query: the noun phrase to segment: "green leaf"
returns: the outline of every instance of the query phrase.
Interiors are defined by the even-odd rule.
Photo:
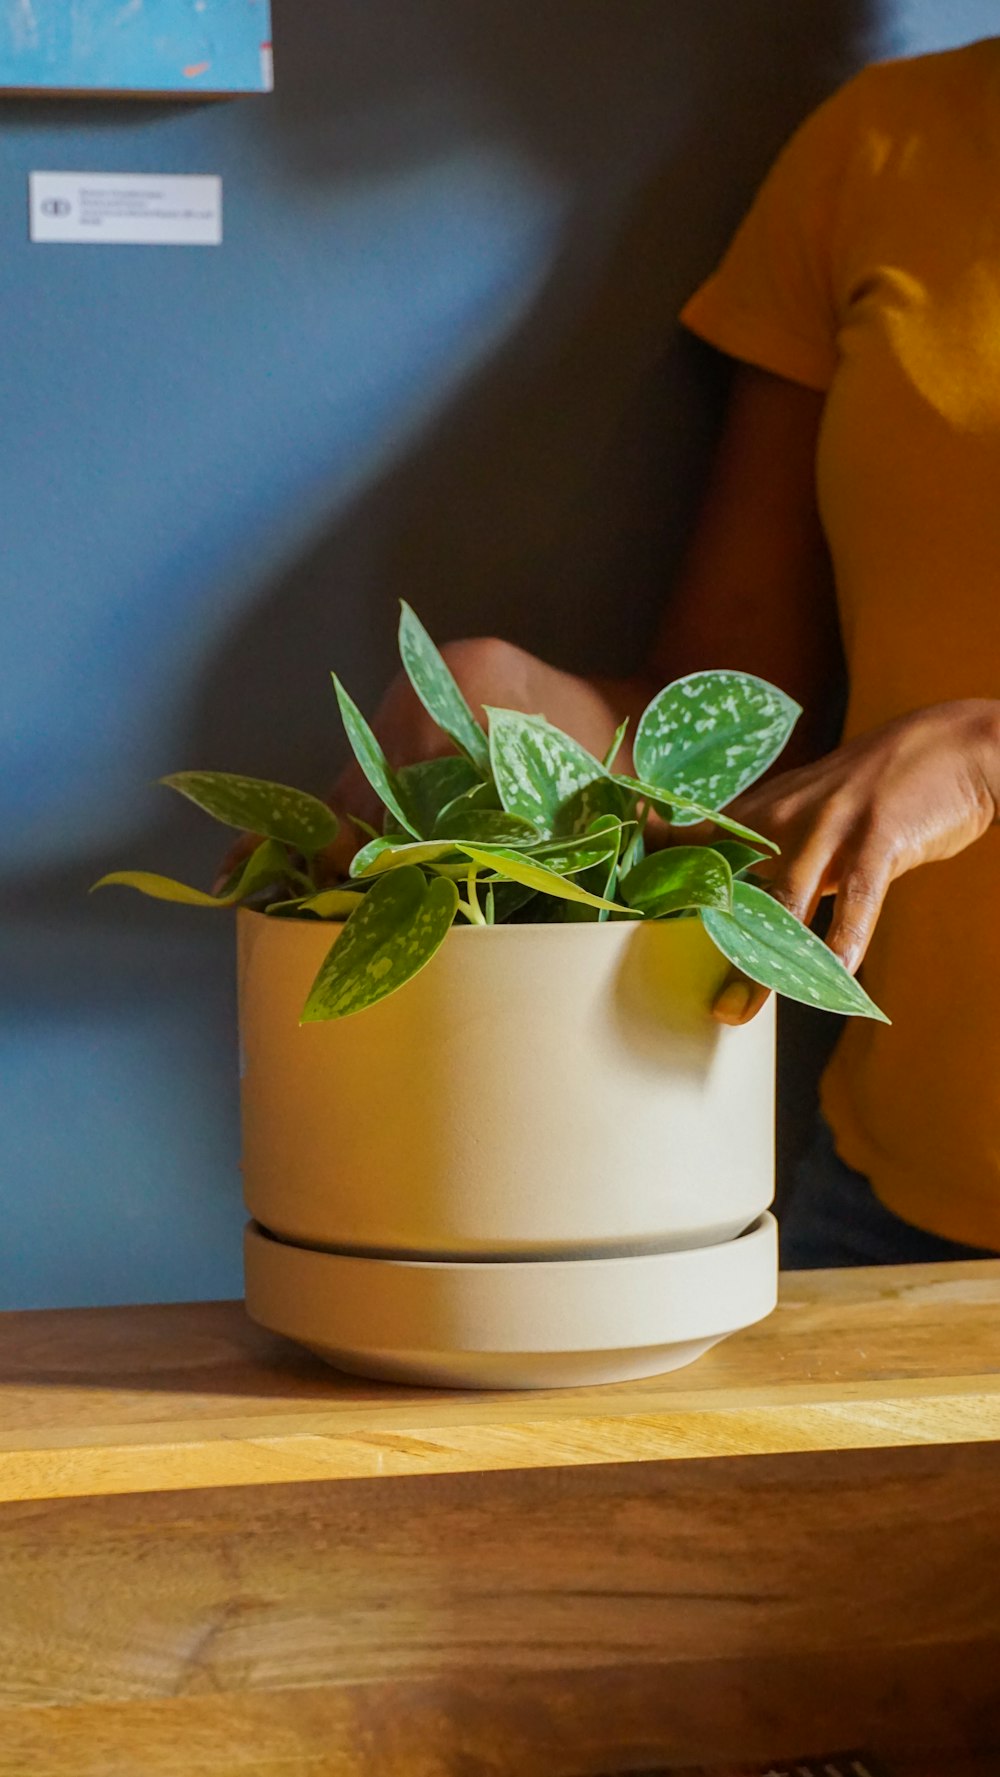
[[[609,777],[601,777],[594,780],[572,794],[560,807],[555,818],[553,831],[557,836],[568,837],[588,833],[599,820],[610,819],[622,824],[628,812],[627,799],[619,783]]]
[[[624,742],[629,726],[629,719],[625,718],[617,729],[612,741],[603,759],[604,768],[609,771],[613,768],[618,754]]]
[[[642,862],[647,854],[643,830],[637,826],[629,839],[625,842],[619,865],[620,874],[624,875],[627,871]]]
[[[176,903],[202,907],[229,907],[234,904],[231,896],[216,896],[165,876],[143,871],[119,871],[107,874],[92,885],[90,892],[109,886],[120,886],[133,888],[151,898]]]
[[[435,823],[445,808],[473,787],[482,787],[481,779],[467,759],[455,755],[424,761],[403,767],[396,775],[401,801],[412,818],[422,837],[429,838],[434,836]]]
[[[631,846],[633,837],[637,837],[641,847],[641,832],[625,841],[625,826],[616,824],[612,826],[606,821],[595,821],[595,838],[599,832],[606,832],[608,837],[615,839],[615,850],[607,860],[604,872],[592,886],[589,880],[585,887],[591,888],[604,901],[616,901],[616,884],[622,870],[622,862],[627,846]],[[597,917],[600,925],[612,915],[604,905]]]
[[[631,777],[618,776],[615,781],[643,800],[648,801],[658,807],[672,824],[688,824],[687,817],[682,821],[680,816],[689,817],[691,821],[705,821],[730,833],[750,844],[763,847],[770,853],[777,853],[779,848],[771,841],[721,812],[672,796],[669,804],[662,803],[663,792],[655,786]]]
[[[782,752],[801,712],[800,706],[778,688],[752,675],[726,670],[692,674],[663,689],[652,701],[639,721],[633,753],[637,774],[676,801],[680,799],[716,810],[724,807],[759,778]],[[686,824],[700,817],[682,810],[675,814],[675,824]]]
[[[574,875],[577,884],[594,896],[601,905],[581,905],[571,901],[552,903],[562,909],[562,918],[565,923],[604,923],[614,916],[620,918],[629,917],[628,912],[615,896],[615,885],[619,864],[617,850],[600,863]]]
[[[372,863],[384,853],[398,848],[402,845],[413,843],[404,829],[401,828],[396,832],[372,839],[355,853],[349,865],[349,875],[352,880],[362,876]]]
[[[674,847],[653,853],[628,872],[621,882],[621,894],[626,903],[653,918],[697,907],[716,908],[729,912],[733,904],[733,879],[729,864],[716,851],[703,847]]]
[[[417,696],[432,719],[453,741],[460,751],[481,773],[489,770],[489,743],[453,676],[423,625],[406,602],[402,600],[399,630],[399,646],[402,663]]]
[[[307,857],[313,856],[333,841],[338,829],[337,820],[330,808],[317,798],[288,786],[230,773],[187,771],[164,777],[159,782],[177,791],[223,824],[287,844]]]
[[[666,800],[662,791],[632,776],[617,774],[614,781],[625,794],[635,802],[645,802],[660,815],[665,822],[671,822],[673,812],[672,805]]]
[[[502,805],[495,785],[491,779],[484,782],[480,782],[441,809],[437,821],[449,820],[461,811],[480,812],[484,810],[502,812]]]
[[[608,829],[573,840],[552,840],[517,848],[528,860],[540,863],[546,870],[563,875],[576,875],[616,858],[620,845],[621,825],[614,822]],[[507,855],[512,848],[507,845],[468,834],[449,842],[462,852],[471,844],[484,854]]]
[[[425,840],[409,841],[387,836],[372,841],[355,855],[350,867],[350,875],[353,880],[367,878],[404,865],[429,865],[457,857],[455,845],[451,840]]]
[[[560,811],[584,790],[607,776],[600,762],[574,741],[540,717],[488,707],[490,726],[490,753],[493,776],[505,811],[531,821],[544,835],[554,834]],[[606,810],[594,807],[587,819]],[[581,807],[578,819],[586,812]]]
[[[539,837],[538,829],[530,822],[520,817],[501,811],[484,810],[479,811],[465,809],[440,817],[435,828],[435,838],[443,839],[466,840],[475,843],[502,844],[525,846],[536,844]]]
[[[231,880],[224,894],[215,895],[158,874],[141,871],[120,871],[106,875],[93,885],[91,891],[108,886],[124,886],[133,888],[153,899],[198,907],[231,908],[265,886],[286,879],[291,868],[287,852],[282,845],[267,840],[251,853],[236,878]]]
[[[323,1022],[347,1016],[376,1004],[409,982],[433,957],[450,929],[458,903],[456,885],[440,877],[428,882],[417,868],[403,867],[388,874],[375,885],[348,920],[316,976],[301,1016],[301,1023]]]
[[[396,775],[390,767],[384,753],[366,720],[337,677],[333,674],[333,681],[346,733],[357,762],[368,781],[385,806],[404,829],[416,838],[420,837],[416,822],[405,804],[405,794]]]
[[[612,858],[617,859],[621,841],[622,827],[617,822],[589,835],[582,835],[576,839],[547,841],[531,849],[530,854],[531,859],[562,875],[574,874],[603,864]]]
[[[767,854],[737,840],[719,840],[711,843],[711,849],[717,852],[726,859],[734,878],[743,875],[757,863],[766,861]]]
[[[702,909],[700,916],[707,931],[727,959],[753,980],[793,1000],[841,1014],[865,1016],[885,1023],[889,1021],[831,950],[820,939],[763,890],[743,881],[734,883],[732,913]]]
[[[193,888],[168,876],[159,876],[153,871],[114,871],[92,884],[91,893],[97,888],[139,888],[139,892],[156,901],[173,901],[181,906],[235,906],[270,883],[280,883],[295,875],[285,847],[267,839],[261,846],[256,846],[240,869],[228,879],[225,894],[206,894],[205,888]]]
[[[285,846],[272,840],[266,840],[248,856],[238,881],[227,886],[227,897],[236,902],[242,902],[266,887],[300,879],[299,873],[293,867]]]
[[[310,913],[319,918],[337,921],[347,919],[356,911],[364,897],[361,892],[338,887],[329,889],[307,898],[299,903],[301,911]]]
[[[565,879],[544,865],[517,852],[500,848],[489,851],[466,845],[461,845],[457,848],[482,868],[496,872],[504,878],[555,898],[620,912],[621,908],[581,888],[573,882]]]

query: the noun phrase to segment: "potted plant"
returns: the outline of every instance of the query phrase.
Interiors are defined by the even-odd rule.
[[[216,896],[137,871],[103,877],[163,899],[239,909],[238,934],[248,1309],[255,1317],[348,1368],[395,1379],[463,1386],[537,1386],[642,1376],[689,1361],[722,1336],[768,1313],[776,1297],[777,1250],[773,1218],[774,1002],[745,1030],[716,1025],[709,1006],[731,965],[779,993],[844,1014],[883,1016],[831,952],[751,878],[773,846],[722,811],[780,755],[800,710],[764,681],[731,671],[696,674],[667,687],[647,707],[634,736],[634,775],[617,769],[625,725],[602,761],[540,717],[492,708],[484,731],[417,617],[403,605],[399,651],[415,692],[456,749],[453,755],[393,770],[359,709],[334,679],[348,742],[386,812],[339,886],[324,884],[319,859],[336,834],[335,815],[320,800],[288,787],[223,773],[187,772],[162,780],[217,819],[263,840]],[[709,820],[710,841],[646,850],[653,811],[677,829]]]

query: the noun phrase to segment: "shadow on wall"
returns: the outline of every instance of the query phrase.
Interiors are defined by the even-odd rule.
[[[370,5],[334,6],[316,37],[299,31],[283,52],[280,147],[294,182],[362,178],[448,154],[462,106],[436,107],[427,41],[438,44],[440,90],[464,94],[483,135],[492,127],[553,183],[563,199],[558,253],[529,313],[373,487],[265,592],[207,670],[194,738],[197,757],[237,756],[262,767],[278,753],[312,775],[330,769],[330,708],[316,659],[338,669],[370,703],[392,668],[396,601],[407,596],[439,638],[492,628],[573,668],[629,669],[658,619],[694,506],[725,383],[719,367],[678,335],[676,316],[683,299],[710,268],[773,154],[801,116],[862,59],[867,8],[857,0],[820,5],[770,0],[639,0],[611,7],[606,0],[517,0],[491,8],[433,5],[374,9],[386,26],[373,33]],[[289,680],[301,687],[296,734],[289,734]],[[243,686],[242,709],[224,688]]]
[[[246,579],[240,599],[219,590],[225,613],[173,678],[161,770],[204,764],[324,787],[343,759],[328,670],[333,665],[368,709],[392,669],[397,599],[409,598],[437,637],[496,630],[570,667],[615,671],[634,664],[660,613],[693,510],[725,387],[719,365],[678,338],[674,320],[682,300],[712,265],[773,154],[801,116],[867,57],[870,7],[853,0],[508,0],[485,7],[454,0],[330,0],[320,8],[276,0],[279,84],[275,100],[230,106],[207,126],[236,146],[264,206],[294,207],[301,246],[282,234],[283,263],[267,267],[279,307],[283,284],[322,306],[327,292],[308,237],[338,193],[358,194],[491,148],[546,197],[547,229],[523,300],[512,294],[508,323],[483,334],[481,349],[443,371],[438,396],[402,389],[378,453],[358,442],[359,470],[346,499],[334,471],[303,524]],[[216,837],[160,794],[147,821],[65,865],[21,870],[0,884],[0,915],[12,936],[0,997],[15,1022],[99,1016],[121,1027],[140,978],[181,1030],[190,1025],[218,1068],[189,1117],[232,1127],[230,942],[217,923],[113,896],[86,901],[84,888],[103,870],[126,863],[209,876],[218,848]],[[78,133],[174,126],[159,113],[85,108],[50,114]],[[310,367],[319,403],[334,410],[341,396],[322,360]],[[432,252],[418,265],[447,280],[451,264]],[[239,1191],[233,1177],[205,1176],[206,1191]],[[241,440],[234,438],[232,474],[235,510]],[[280,440],[273,446],[275,479],[283,476]],[[282,378],[280,353],[268,375]]]
[[[365,1],[332,9],[318,36],[289,33],[281,68],[282,145],[295,180],[355,179],[447,153],[457,120],[438,93],[475,90],[476,107],[566,191],[561,248],[544,288],[522,324],[386,475],[271,587],[205,671],[189,756],[316,783],[317,769],[328,779],[343,756],[324,667],[333,665],[370,708],[394,665],[398,599],[413,603],[438,639],[478,631],[500,633],[574,670],[629,671],[654,630],[685,541],[725,394],[726,368],[677,332],[676,315],[685,297],[711,267],[772,157],[802,116],[867,57],[872,9],[862,0],[675,0],[609,5],[606,0],[524,0],[487,8],[384,5],[374,14]],[[780,1150],[786,1171],[812,1126],[816,1076],[836,1034],[835,1021],[786,1006],[782,1021]],[[438,39],[438,86],[427,78],[427,39]]]

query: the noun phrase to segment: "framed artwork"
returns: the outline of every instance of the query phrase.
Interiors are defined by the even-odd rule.
[[[202,96],[270,91],[272,83],[269,0],[0,0],[0,91],[26,93],[166,95]]]

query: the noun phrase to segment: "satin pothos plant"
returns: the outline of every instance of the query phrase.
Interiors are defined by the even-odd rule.
[[[697,919],[724,956],[747,976],[778,994],[838,1013],[884,1019],[878,1008],[823,942],[751,879],[755,867],[777,848],[724,812],[729,804],[761,776],[781,753],[801,711],[787,695],[759,678],[729,670],[694,673],[655,695],[639,721],[633,745],[634,775],[615,769],[627,728],[623,723],[603,761],[541,717],[488,707],[486,729],[479,724],[445,662],[413,610],[403,604],[399,632],[401,661],[418,698],[456,750],[448,756],[392,769],[368,723],[335,674],[334,685],[348,742],[384,809],[381,833],[371,829],[343,884],[325,887],[318,861],[337,834],[337,818],[321,800],[288,786],[226,773],[185,771],[161,780],[222,824],[261,835],[261,843],[216,895],[146,872],[115,872],[94,886],[126,885],[159,899],[213,908],[247,904],[273,917],[335,922],[339,928],[302,1010],[302,1023],[328,1021],[363,1011],[400,989],[430,962],[456,920],[484,928],[501,923]],[[654,809],[674,830],[710,821],[710,840],[646,851],[645,833]]]

